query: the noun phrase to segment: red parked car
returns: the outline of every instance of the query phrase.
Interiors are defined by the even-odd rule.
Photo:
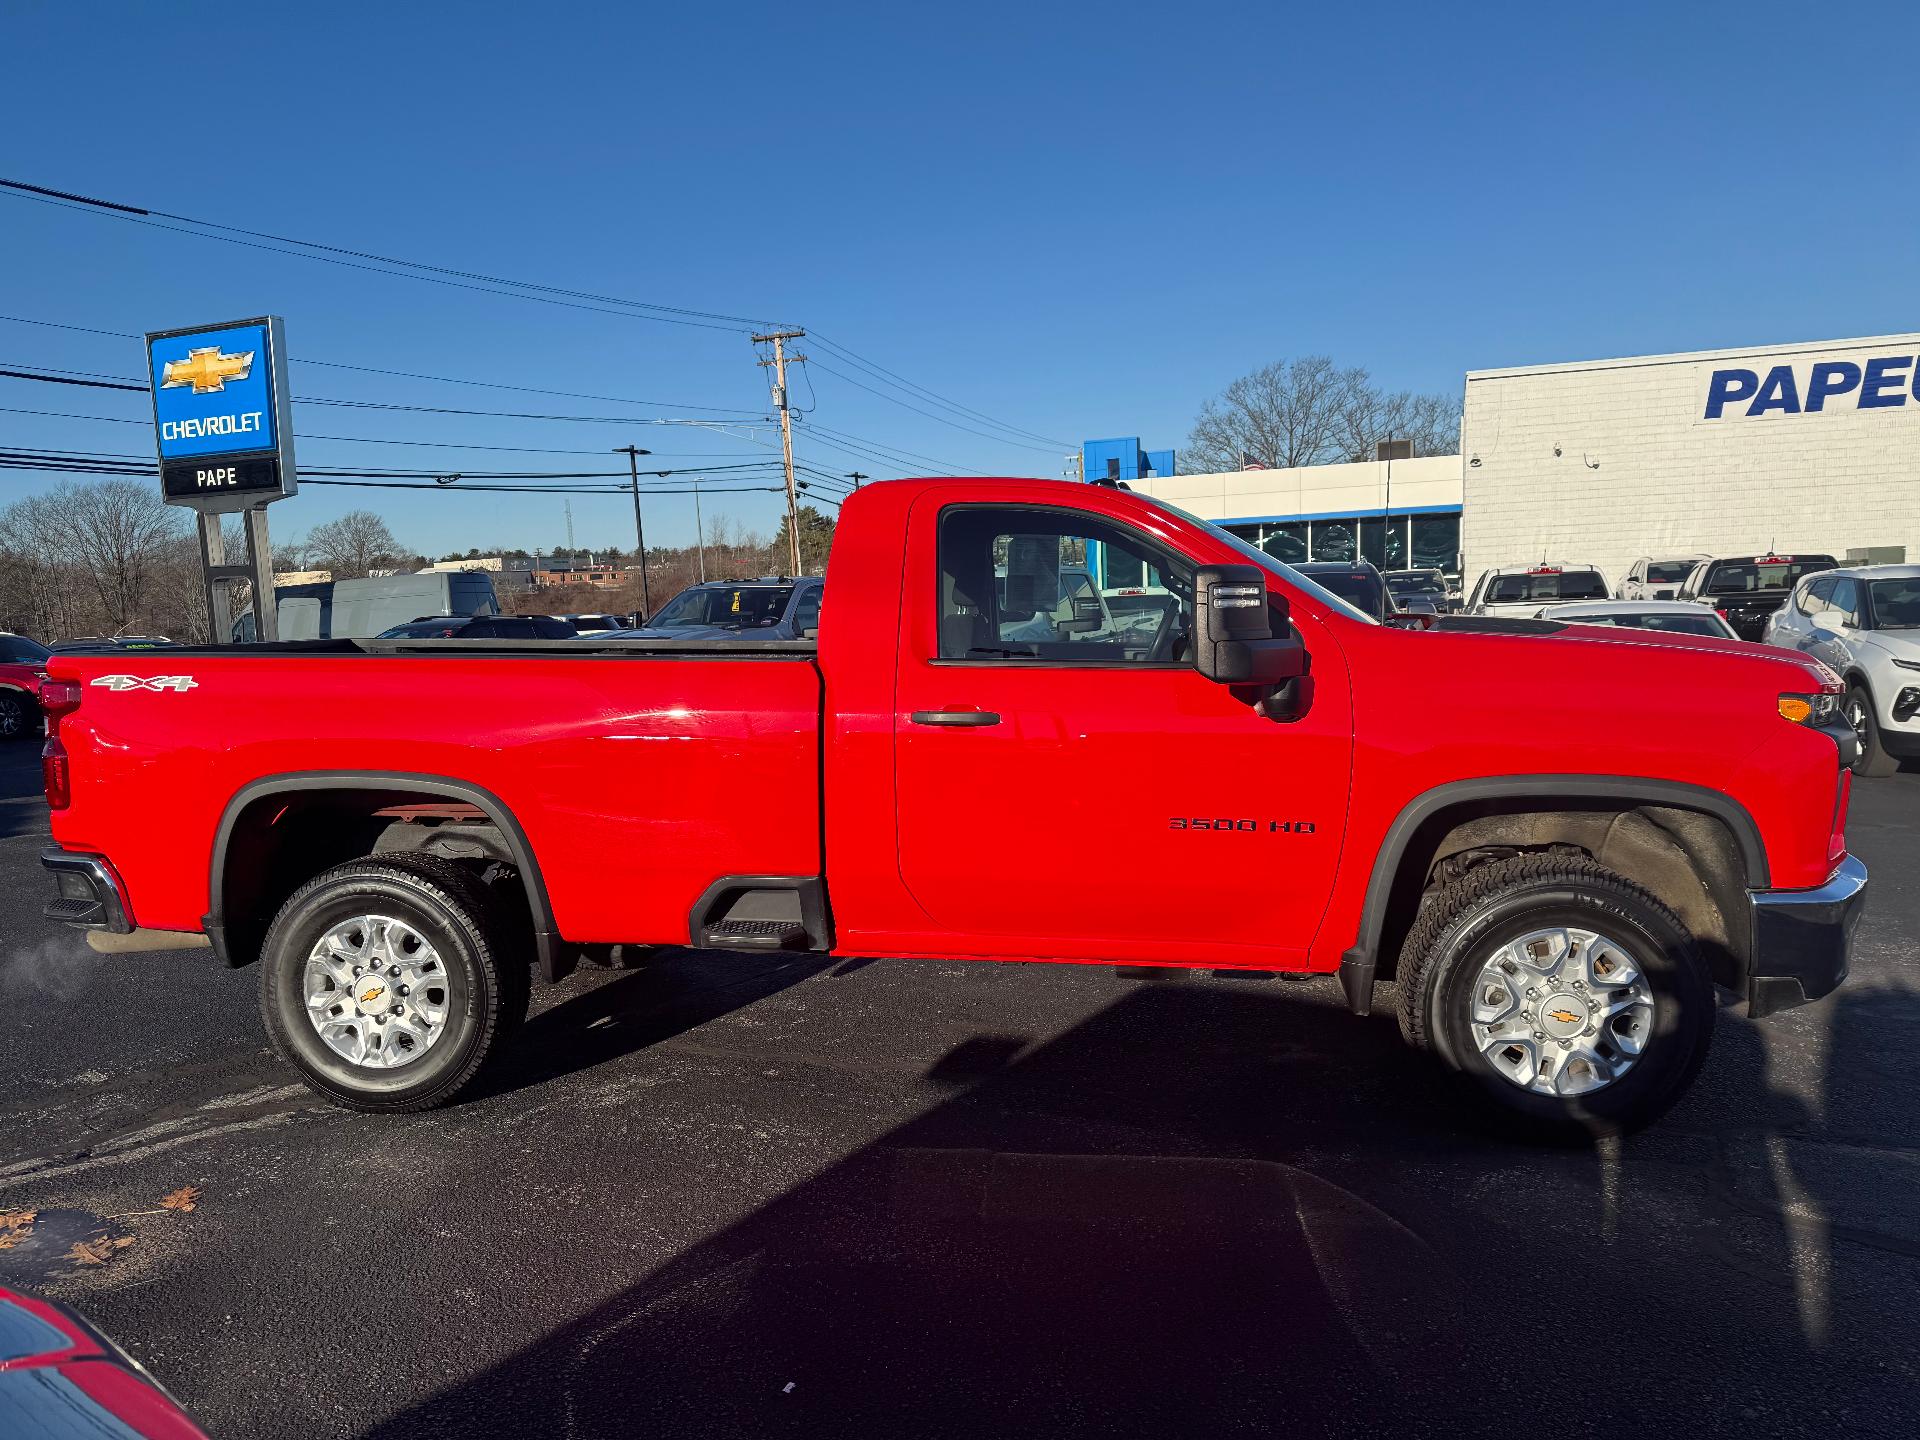
[[[0,742],[39,735],[40,727],[40,689],[47,676],[46,665],[51,653],[48,648],[26,637],[9,633],[0,633]]]
[[[0,1288],[0,1420],[8,1437],[142,1437],[146,1440],[207,1440],[206,1436],[144,1368],[66,1307]]]
[[[1404,1035],[1530,1127],[1609,1132],[1650,1121],[1684,1092],[1707,1053],[1718,983],[1761,1015],[1825,995],[1842,981],[1867,874],[1844,846],[1850,747],[1837,676],[1803,655],[1720,639],[1497,617],[1434,617],[1427,628],[1389,627],[1225,531],[1144,495],[1097,484],[968,478],[871,484],[845,503],[826,580],[835,596],[816,641],[390,640],[56,657],[46,695],[55,919],[111,930],[204,931],[227,964],[261,964],[265,1022],[280,1053],[323,1095],[364,1110],[415,1110],[459,1095],[526,1010],[529,974],[563,975],[582,947],[620,943],[1335,974],[1357,1014],[1392,977]],[[1060,583],[1066,571],[1154,592],[1165,603],[1124,616]]]

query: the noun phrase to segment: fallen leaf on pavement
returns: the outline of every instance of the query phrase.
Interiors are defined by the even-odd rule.
[[[117,1251],[134,1243],[134,1236],[111,1237],[103,1235],[92,1239],[76,1242],[67,1253],[66,1258],[82,1264],[103,1264]]]
[[[8,1212],[0,1212],[0,1250],[10,1249],[27,1238],[37,1217],[37,1212],[32,1210],[23,1210]]]
[[[181,1187],[165,1196],[159,1202],[161,1206],[167,1209],[183,1212],[192,1212],[196,1207],[197,1201],[201,1193],[199,1188],[190,1185]]]

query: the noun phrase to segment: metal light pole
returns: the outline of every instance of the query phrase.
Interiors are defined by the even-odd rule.
[[[651,616],[650,594],[647,576],[643,521],[638,483],[637,456],[652,452],[630,445],[613,448],[614,453],[627,453],[630,463],[631,489],[636,527],[636,536],[642,585],[643,619]]]
[[[692,482],[696,520],[696,528],[698,563],[698,577],[701,584],[706,581],[704,557],[704,531],[701,515],[699,477],[694,475]]]

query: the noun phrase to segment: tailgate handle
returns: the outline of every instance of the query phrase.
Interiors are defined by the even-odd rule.
[[[1002,717],[996,712],[973,710],[913,711],[910,716],[912,723],[919,725],[950,727],[977,727],[997,725]]]

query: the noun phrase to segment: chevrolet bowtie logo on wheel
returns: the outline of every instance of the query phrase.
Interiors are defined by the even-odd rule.
[[[1561,1009],[1549,1012],[1549,1018],[1564,1024],[1571,1024],[1580,1018],[1577,1014],[1565,1009]]]
[[[169,675],[146,677],[116,674],[96,677],[88,683],[93,686],[101,687],[118,692],[137,690],[184,692],[197,686],[198,682],[189,675]]]
[[[163,368],[162,389],[190,386],[195,395],[221,392],[229,380],[246,380],[251,371],[256,352],[223,354],[217,345],[190,350],[184,358],[166,362]]]

